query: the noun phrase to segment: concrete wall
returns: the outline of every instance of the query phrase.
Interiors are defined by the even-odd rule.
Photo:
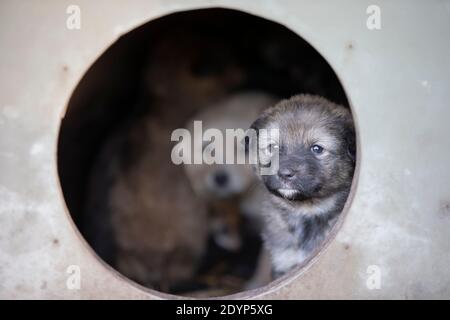
[[[450,298],[450,128],[450,40],[450,1],[376,1],[381,10],[382,30],[366,29],[367,8],[373,1],[357,0],[312,2],[304,0],[264,1],[211,0],[157,1],[153,0],[117,1],[62,0],[28,1],[2,0],[0,5],[0,298],[150,298],[167,297],[131,283],[100,262],[78,233],[65,206],[58,180],[56,164],[56,148],[60,121],[72,92],[87,69],[120,35],[152,19],[172,12],[203,7],[224,7],[242,10],[283,24],[311,43],[328,61],[341,79],[352,106],[358,126],[359,158],[353,197],[337,234],[320,254],[303,269],[260,290],[241,294],[237,297],[285,298]],[[67,7],[76,3],[81,9],[81,30],[70,30],[66,27]],[[72,279],[66,269],[72,265],[80,266],[82,288],[71,290],[66,285]]]

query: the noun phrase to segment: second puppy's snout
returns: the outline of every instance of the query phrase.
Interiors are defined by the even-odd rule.
[[[219,171],[214,174],[214,180],[215,184],[221,187],[222,187],[226,186],[229,182],[229,177],[227,173],[223,171]]]

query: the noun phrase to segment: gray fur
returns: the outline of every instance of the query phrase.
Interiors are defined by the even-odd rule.
[[[266,188],[266,200],[262,208],[265,224],[263,235],[266,246],[271,254],[274,276],[280,276],[309,258],[322,243],[335,223],[344,206],[350,190],[355,165],[355,135],[352,117],[348,109],[333,103],[321,97],[308,95],[299,95],[286,100],[267,110],[253,123],[252,128],[261,129],[278,128],[280,134],[279,149],[279,167],[278,174],[260,177]],[[323,151],[316,153],[310,148],[315,145],[323,146]]]

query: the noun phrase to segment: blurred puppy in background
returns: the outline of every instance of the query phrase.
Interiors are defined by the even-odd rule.
[[[212,233],[217,244],[228,250],[238,250],[241,244],[238,227],[241,213],[257,220],[258,206],[260,202],[258,190],[254,186],[256,179],[250,164],[225,164],[225,150],[215,150],[216,156],[223,159],[224,164],[185,164],[184,168],[188,178],[194,190],[199,197],[208,203],[210,208]],[[196,115],[187,123],[188,131],[193,132],[193,121],[202,121],[203,132],[209,129],[219,129],[225,140],[226,134],[226,129],[239,129],[246,130],[259,113],[276,102],[274,97],[258,92],[248,92],[233,95],[214,104]],[[234,141],[237,152],[244,152],[245,146],[239,141]],[[201,141],[202,151],[209,147],[208,142]],[[229,141],[226,143],[234,143]]]
[[[254,259],[256,266],[244,287],[250,289],[262,286],[270,281],[270,263],[264,250],[260,245],[256,248],[251,246],[255,238],[260,244],[261,238],[262,218],[260,214],[260,207],[263,200],[264,188],[257,179],[250,164],[191,164],[183,166],[188,178],[196,194],[207,204],[208,210],[210,233],[217,246],[230,252],[242,251],[241,261],[249,258],[257,248],[257,254]],[[279,101],[274,97],[261,92],[245,92],[232,95],[220,101],[194,116],[187,126],[191,133],[193,129],[193,121],[202,121],[203,132],[212,128],[220,130],[225,140],[226,134],[226,129],[241,129],[245,131],[256,117],[265,109]],[[245,144],[240,141],[227,141],[228,144],[235,144],[235,153],[240,152],[245,154]],[[226,155],[220,150],[215,150],[216,156],[225,160]],[[201,141],[202,151],[209,149],[208,142]]]
[[[107,137],[94,162],[87,192],[86,215],[86,237],[97,253],[121,273],[142,285],[167,292],[183,292],[179,285],[194,278],[205,252],[208,234],[205,204],[196,197],[182,167],[172,163],[170,155],[173,144],[170,140],[172,131],[183,126],[186,120],[194,113],[225,97],[243,82],[243,73],[229,51],[225,49],[221,41],[206,41],[198,35],[188,35],[177,29],[154,42],[143,72],[141,97],[130,118],[119,126]]]

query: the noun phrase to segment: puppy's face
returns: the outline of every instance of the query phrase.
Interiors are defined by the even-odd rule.
[[[185,166],[186,173],[198,195],[211,200],[214,199],[226,199],[240,194],[246,191],[251,184],[254,178],[251,167],[247,165],[219,164],[208,165],[208,164],[193,164]]]
[[[224,199],[233,197],[245,193],[256,179],[250,164],[226,164],[226,150],[219,148],[212,150],[212,143],[203,141],[201,136],[193,136],[192,149],[196,145],[201,146],[202,150],[196,150],[203,154],[205,153],[210,154],[214,153],[217,159],[221,159],[223,164],[186,164],[184,167],[188,177],[197,194],[207,199]],[[216,103],[208,108],[197,114],[194,119],[190,120],[187,125],[188,130],[193,133],[193,120],[202,121],[202,127],[204,131],[210,129],[219,130],[225,141],[223,146],[228,150],[234,149],[234,154],[245,154],[245,146],[241,142],[242,138],[230,140],[226,139],[227,134],[227,130],[233,130],[237,129],[241,130],[243,134],[257,116],[262,110],[275,103],[275,98],[258,92],[248,92],[246,93],[236,94]]]
[[[259,147],[263,154],[278,152],[279,157],[278,168],[275,174],[260,176],[266,187],[269,191],[277,196],[294,201],[301,201],[309,199],[326,197],[338,191],[350,187],[354,169],[355,153],[355,136],[351,113],[343,107],[334,104],[320,97],[305,95],[300,95],[284,101],[263,113],[251,126],[255,129],[279,129],[279,143],[259,141]]]

